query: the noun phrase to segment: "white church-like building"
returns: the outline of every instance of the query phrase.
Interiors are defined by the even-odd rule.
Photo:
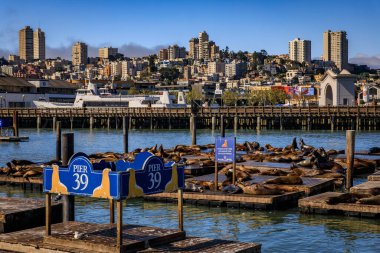
[[[338,74],[337,74],[330,70],[327,70],[321,81],[320,85],[320,89],[319,106],[356,106],[355,99],[355,86],[356,76],[352,74],[347,70],[343,70]]]

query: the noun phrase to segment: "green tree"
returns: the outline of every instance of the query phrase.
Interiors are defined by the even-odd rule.
[[[139,94],[139,92],[135,86],[132,86],[128,91],[128,95],[135,95]]]
[[[224,93],[222,95],[222,99],[224,104],[230,106],[238,105],[237,104],[237,103],[239,99],[239,93],[235,91],[227,90],[228,91],[224,91]]]
[[[162,68],[159,70],[160,76],[160,80],[163,81],[167,80],[168,82],[172,82],[179,77],[179,73],[178,69],[174,68]]]
[[[189,93],[187,93],[186,98],[187,103],[189,103],[193,100],[199,100],[203,101],[204,99],[204,95],[202,93],[201,89],[200,89],[197,87],[193,87]]]

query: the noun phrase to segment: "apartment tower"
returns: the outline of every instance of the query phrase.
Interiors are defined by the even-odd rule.
[[[198,44],[199,49],[198,56],[199,59],[209,60],[210,53],[209,44],[209,35],[204,31],[202,32],[200,32],[198,36],[199,43]]]
[[[45,60],[46,56],[45,55],[46,50],[45,47],[45,34],[40,28],[36,28],[38,29],[34,31],[33,38],[34,57],[35,60]]]
[[[109,59],[110,55],[111,56],[115,57],[118,53],[118,48],[106,47],[102,48],[100,48],[99,51],[99,58],[104,59]]]
[[[330,61],[334,62],[338,69],[342,70],[348,68],[348,44],[347,35],[345,31],[341,31],[333,32],[329,30],[323,33],[323,61]]]
[[[72,48],[72,63],[74,66],[78,66],[82,64],[87,64],[88,52],[87,46],[86,44],[81,42],[77,42]]]
[[[29,26],[25,26],[24,28],[19,31],[19,55],[21,60],[24,60],[29,62],[33,61],[34,57],[34,55],[33,50],[34,52],[33,43],[33,30]]]
[[[189,57],[195,60],[198,59],[199,45],[199,39],[197,38],[191,38],[189,42]]]
[[[310,63],[311,61],[311,41],[309,40],[300,40],[300,38],[297,38],[289,42],[289,56],[290,60],[296,61],[301,63],[305,62]]]

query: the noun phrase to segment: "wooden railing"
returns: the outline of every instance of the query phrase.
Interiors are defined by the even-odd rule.
[[[332,107],[319,107],[315,106],[305,107],[292,107],[251,106],[247,107],[231,107],[209,108],[199,108],[197,115],[201,117],[207,117],[224,115],[228,117],[236,115],[241,116],[282,116],[286,117],[299,116],[372,116],[380,117],[380,106],[346,107],[348,106]],[[14,111],[18,111],[20,117],[32,118],[35,117],[91,117],[125,116],[140,117],[189,117],[192,111],[191,108],[106,108],[101,108],[4,108],[0,109],[0,117],[11,117]]]

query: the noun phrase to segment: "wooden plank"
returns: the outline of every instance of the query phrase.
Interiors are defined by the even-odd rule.
[[[373,194],[375,195],[380,194],[380,181],[368,181],[361,184],[354,186],[350,189],[350,192],[355,193],[363,193],[378,192],[377,194]]]
[[[33,227],[42,226],[45,224],[45,205],[43,200],[32,199],[16,198],[0,198],[0,233],[5,232],[7,233],[10,232]],[[52,212],[51,221],[53,223],[62,222],[62,203],[54,203],[51,208]]]
[[[380,171],[378,171],[368,176],[368,181],[380,181]]]
[[[26,178],[22,177],[17,177],[7,176],[3,174],[4,175],[0,175],[0,182],[15,183],[22,183],[39,184],[43,184],[43,178],[42,176],[38,177],[30,177]]]
[[[326,203],[327,199],[331,197],[337,197],[345,193],[333,192],[327,192],[321,194],[299,200],[299,208],[301,212],[306,213],[325,213],[340,214],[357,216],[370,217],[380,217],[380,205],[369,205],[353,203],[340,203],[332,205]]]

